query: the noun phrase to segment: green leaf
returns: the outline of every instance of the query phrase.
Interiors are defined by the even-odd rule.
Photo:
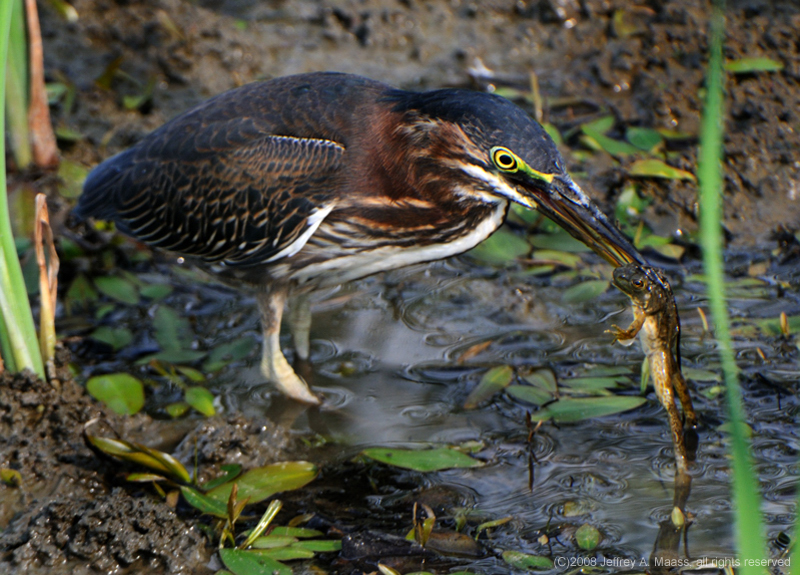
[[[581,262],[581,256],[574,253],[570,253],[563,251],[537,249],[532,256],[533,261],[552,263],[551,262],[557,263],[558,265],[572,269],[576,268]]]
[[[473,249],[468,252],[469,256],[485,263],[497,265],[514,263],[512,262],[518,258],[526,255],[532,250],[530,244],[523,238],[505,229],[500,229]]]
[[[241,464],[225,464],[220,467],[224,474],[214,479],[209,481],[202,486],[207,491],[211,490],[219,486],[232,480],[241,474],[242,468]]]
[[[557,127],[550,123],[546,122],[541,125],[557,146],[563,145],[563,138],[560,132]]]
[[[67,291],[65,299],[65,305],[68,314],[72,314],[76,306],[86,310],[89,303],[94,301],[99,297],[97,292],[84,274],[78,274]]]
[[[131,305],[137,304],[139,300],[139,295],[138,290],[133,283],[117,276],[103,276],[94,278],[94,283],[98,290],[105,295],[120,302]]]
[[[79,197],[82,192],[84,182],[88,174],[88,169],[77,163],[62,159],[59,164],[58,171],[58,175],[63,183],[59,188],[59,194],[66,198],[74,199]]]
[[[93,446],[105,454],[148,467],[169,475],[185,483],[191,482],[191,478],[183,465],[173,457],[167,454],[140,444],[112,438],[93,436],[87,434],[86,439]]]
[[[152,284],[144,286],[140,290],[140,294],[149,299],[157,301],[162,299],[167,296],[173,291],[173,287],[167,284]]]
[[[236,575],[292,575],[292,569],[274,559],[257,551],[251,551],[235,549],[219,549],[220,557],[225,566]]]
[[[490,398],[507,387],[511,382],[514,376],[513,369],[509,366],[501,366],[490,369],[486,372],[477,386],[469,394],[464,404],[464,409],[474,409],[477,405]]]
[[[582,303],[595,298],[606,291],[610,283],[606,280],[590,280],[585,282],[571,286],[563,291],[561,299],[563,303],[571,304]]]
[[[133,334],[129,329],[122,327],[101,326],[94,331],[90,337],[95,340],[106,344],[110,346],[116,351],[130,344],[133,339]]]
[[[289,536],[279,535],[271,534],[257,538],[252,542],[251,547],[257,549],[273,549],[283,547],[287,547],[293,543],[297,542],[296,538]]]
[[[105,404],[114,412],[123,415],[132,415],[141,410],[145,402],[143,386],[138,379],[126,373],[113,373],[90,378],[86,384],[86,389],[91,396]]]
[[[187,403],[183,402],[173,402],[175,403],[168,404],[165,408],[166,412],[171,418],[176,419],[186,414],[190,407]]]
[[[581,549],[588,550],[594,550],[600,542],[601,536],[599,531],[593,526],[589,524],[584,524],[575,531],[575,538],[578,545]]]
[[[256,340],[251,336],[245,336],[234,341],[221,345],[215,347],[209,354],[208,358],[203,365],[203,370],[209,372],[217,371],[229,363],[240,360],[248,356],[256,346]]]
[[[215,414],[215,409],[213,404],[215,399],[213,394],[205,388],[197,386],[187,388],[185,392],[185,399],[188,404],[204,415],[210,417]]]
[[[288,561],[302,559],[309,559],[314,557],[314,552],[306,549],[298,548],[293,546],[291,547],[284,547],[272,549],[258,550],[253,551],[263,557],[267,557],[279,561]]]
[[[311,481],[317,476],[318,470],[314,464],[303,461],[277,463],[249,470],[234,480],[213,489],[207,493],[208,497],[223,503],[227,503],[233,484],[238,485],[238,499],[243,500],[247,499],[251,504],[262,501],[279,492],[293,490],[302,487]]]
[[[599,390],[604,390],[617,387],[620,382],[626,383],[629,381],[624,377],[579,377],[561,381],[561,384],[573,390],[585,392],[593,392]]]
[[[551,401],[554,397],[553,393],[535,387],[524,385],[515,385],[507,388],[507,393],[518,400],[527,402],[535,405],[540,406]]]
[[[180,489],[186,501],[193,507],[203,513],[215,516],[221,518],[227,518],[227,502],[221,502],[206,496],[194,488],[187,486],[181,486]]]
[[[10,487],[19,487],[22,483],[22,477],[19,471],[14,469],[6,468],[0,468],[0,482]]]
[[[273,528],[270,534],[273,535],[280,535],[298,538],[309,538],[320,537],[324,535],[324,533],[318,530],[306,528],[296,527],[278,526]]]
[[[334,552],[340,551],[342,547],[342,542],[339,540],[307,540],[305,541],[300,541],[291,545],[292,549],[303,549],[317,553]]]
[[[685,378],[698,382],[722,382],[722,376],[719,372],[703,369],[687,367],[683,367],[682,372]]]
[[[588,144],[592,149],[601,149],[614,156],[623,156],[640,152],[639,148],[625,142],[613,139],[604,134],[614,125],[614,118],[611,116],[607,116],[596,121],[582,125],[581,130],[586,137],[581,140]]]
[[[642,397],[620,396],[610,397],[576,398],[561,399],[532,414],[532,419],[536,421],[550,419],[560,423],[581,421],[588,419],[601,417],[637,408],[647,401]]]
[[[161,475],[150,473],[130,473],[125,476],[126,481],[140,483],[151,482],[168,481],[168,479]]]
[[[725,70],[734,74],[744,74],[756,72],[767,72],[780,71],[784,69],[784,63],[765,57],[751,57],[727,61],[724,66]]]
[[[529,384],[538,388],[555,393],[557,392],[557,382],[555,374],[551,369],[544,368],[542,369],[538,369],[521,377],[522,379]]]
[[[187,319],[179,315],[176,311],[169,307],[161,304],[157,309],[154,316],[153,323],[156,339],[164,351],[168,351],[189,350],[193,334],[190,325]]]
[[[139,363],[147,363],[152,360],[157,360],[173,364],[188,363],[196,361],[203,358],[206,354],[205,352],[188,349],[170,349],[146,357],[139,361]]]
[[[581,128],[584,133],[594,133],[605,134],[614,126],[615,120],[611,114],[581,125]]]
[[[696,181],[695,176],[689,172],[670,166],[661,160],[651,158],[637,161],[632,164],[628,169],[629,175],[633,176],[683,180]]]
[[[564,252],[579,253],[591,252],[590,248],[564,230],[560,230],[554,233],[533,235],[529,237],[530,244],[535,248]]]
[[[553,561],[547,557],[527,554],[522,552],[510,550],[507,550],[502,553],[503,560],[512,567],[516,569],[543,570],[548,570],[553,568]]]
[[[649,151],[663,143],[664,137],[656,130],[648,128],[630,127],[626,132],[626,138],[631,144],[640,149],[645,151]]]
[[[365,449],[362,454],[381,463],[422,472],[436,471],[454,468],[464,468],[481,467],[484,463],[457,450],[449,448],[437,448],[422,450],[394,449],[381,448]]]

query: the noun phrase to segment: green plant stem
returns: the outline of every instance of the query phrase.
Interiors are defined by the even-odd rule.
[[[19,371],[26,368],[30,369],[44,379],[44,370],[29,302],[12,232],[8,207],[5,158],[5,138],[0,138],[0,253],[0,290],[2,294],[0,301],[0,321],[3,325],[0,335],[4,340],[1,347],[6,367],[12,371]],[[12,0],[0,0],[0,109],[5,109],[6,71],[12,4]],[[5,113],[0,115],[0,134],[5,134]]]
[[[721,222],[722,216],[721,204],[723,184],[722,172],[723,94],[722,46],[724,23],[721,6],[717,4],[713,10],[711,19],[710,54],[707,82],[707,97],[702,120],[699,157],[700,203],[700,227],[709,299],[726,387],[731,430],[731,447],[733,458],[733,499],[735,511],[735,531],[738,551],[742,560],[741,575],[762,575],[766,569],[748,564],[748,560],[759,561],[765,559],[765,543],[759,491],[746,434],[746,428],[742,396],[738,380],[738,371],[733,352],[727,311],[723,270]]]

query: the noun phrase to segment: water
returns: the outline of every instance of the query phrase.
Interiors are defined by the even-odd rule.
[[[327,399],[322,409],[289,409],[259,374],[259,351],[221,371],[209,384],[225,408],[254,416],[269,415],[301,431],[317,433],[342,446],[329,465],[338,466],[368,446],[420,447],[480,440],[486,446],[477,456],[487,464],[479,469],[446,471],[414,478],[426,487],[441,486],[470,495],[468,504],[487,518],[513,517],[513,522],[495,530],[487,544],[493,550],[510,549],[542,554],[550,549],[538,540],[547,531],[553,556],[577,556],[571,533],[584,522],[596,526],[603,534],[599,556],[648,559],[662,523],[672,513],[675,470],[667,418],[651,390],[645,406],[623,414],[571,424],[544,424],[528,445],[525,413],[534,408],[502,394],[471,411],[460,407],[487,368],[502,365],[553,369],[560,378],[580,375],[597,366],[622,366],[630,375],[630,389],[638,386],[642,353],[638,346],[611,345],[612,336],[605,332],[614,322],[624,327],[631,320],[626,297],[613,289],[586,303],[564,304],[561,295],[570,278],[532,278],[514,270],[484,269],[466,258],[367,279],[317,296],[313,306],[312,349],[313,387]],[[764,335],[753,328],[753,320],[798,314],[798,294],[790,289],[778,298],[779,279],[766,282],[739,281],[732,284],[731,312],[738,335],[735,344],[744,384],[744,392],[770,538],[789,529],[794,519],[800,445],[797,429],[797,349],[793,340]],[[729,464],[724,433],[718,429],[725,419],[719,380],[691,383],[701,424],[700,443],[687,510],[692,521],[687,538],[692,557],[727,557],[733,554]],[[165,302],[193,319],[198,347],[217,345],[259,331],[253,298],[221,286],[184,283],[170,267],[159,270],[178,288]],[[673,282],[683,322],[682,345],[684,367],[719,372],[712,338],[705,332],[697,307],[705,308],[701,282]],[[508,570],[494,557],[469,564],[485,572]],[[484,341],[489,347],[462,362],[463,354]],[[533,490],[529,490],[529,452],[535,454]],[[672,279],[699,270],[668,270]],[[597,265],[590,272],[608,277],[610,270]],[[128,321],[142,328],[141,320],[129,314]],[[374,501],[379,514],[383,499]]]

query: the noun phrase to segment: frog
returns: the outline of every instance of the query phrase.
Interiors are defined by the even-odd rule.
[[[615,341],[627,342],[639,335],[650,369],[650,374],[658,399],[667,412],[674,443],[680,466],[684,466],[687,459],[693,459],[696,442],[697,419],[686,381],[681,370],[680,343],[680,319],[671,286],[662,272],[658,269],[637,264],[629,264],[616,268],[613,273],[613,284],[631,299],[634,317],[632,322],[625,330],[615,325],[610,331],[615,337]],[[682,420],[675,402],[675,394],[679,398],[683,411]],[[688,433],[684,435],[684,425],[687,426]]]

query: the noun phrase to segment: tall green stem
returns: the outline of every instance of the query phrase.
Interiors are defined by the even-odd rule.
[[[710,53],[707,81],[707,94],[701,129],[698,172],[700,187],[700,228],[710,307],[712,312],[721,362],[726,384],[731,433],[731,447],[733,458],[733,501],[735,509],[735,527],[737,546],[742,562],[740,574],[745,575],[762,575],[767,569],[751,564],[765,559],[764,532],[758,485],[746,435],[746,425],[741,391],[738,380],[738,371],[732,348],[729,319],[727,311],[722,257],[723,241],[721,230],[723,181],[722,174],[722,140],[724,120],[723,95],[723,68],[722,49],[724,21],[720,3],[713,8],[711,20]]]
[[[0,330],[1,347],[6,367],[14,372],[29,368],[41,377],[45,375],[32,315],[12,232],[8,207],[5,156],[5,137],[0,137],[0,290],[3,294],[0,298],[0,323],[3,324]],[[5,110],[6,72],[12,5],[12,0],[0,0],[0,109]],[[0,113],[0,134],[5,134],[5,113]]]

